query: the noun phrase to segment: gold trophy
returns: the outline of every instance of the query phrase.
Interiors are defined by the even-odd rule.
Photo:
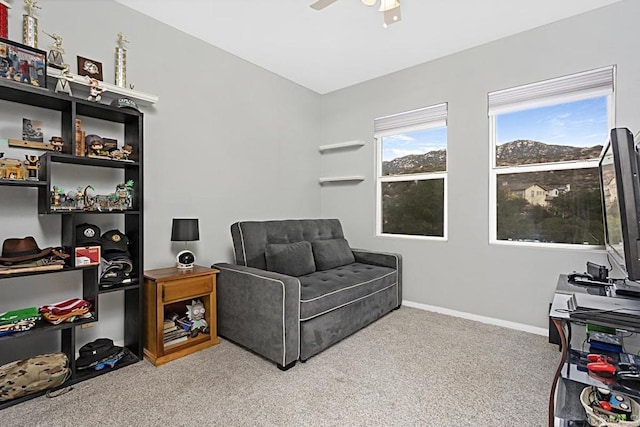
[[[127,51],[123,43],[129,43],[124,34],[118,32],[118,45],[115,50],[115,84],[120,87],[126,88],[126,55]]]
[[[37,30],[38,20],[33,16],[33,9],[42,9],[38,5],[36,1],[32,0],[23,0],[27,8],[28,12],[26,15],[23,15],[23,44],[37,49],[38,28]]]
[[[62,55],[65,53],[64,49],[62,47],[62,37],[54,33],[50,34],[44,31],[42,32],[50,37],[55,41],[51,47],[47,57],[48,64],[56,68],[63,69],[65,64],[64,63]]]

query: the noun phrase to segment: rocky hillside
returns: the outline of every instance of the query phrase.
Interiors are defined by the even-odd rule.
[[[576,160],[582,160],[598,158],[602,149],[601,145],[589,147],[578,147],[547,144],[531,140],[517,140],[497,146],[497,166],[509,166]],[[383,161],[383,175],[391,175],[440,171],[446,171],[446,148],[421,154],[416,154],[400,157],[390,161]]]
[[[446,171],[446,149],[442,149],[440,150],[430,151],[424,154],[410,155],[400,157],[390,161],[384,161],[382,166],[383,170],[383,175],[392,175],[412,173],[419,173],[439,171]]]
[[[512,142],[506,143],[498,146],[496,150],[497,162],[497,166],[512,166],[522,164],[531,164],[575,160],[582,160],[598,158],[602,149],[602,145],[598,145],[590,147],[580,147],[556,145],[546,144],[541,142],[529,140],[517,140]]]

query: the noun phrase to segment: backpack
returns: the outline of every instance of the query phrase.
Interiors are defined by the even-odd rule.
[[[72,375],[68,365],[68,359],[66,353],[50,353],[12,362],[0,367],[0,402],[9,400],[26,395],[53,388],[61,385]]]

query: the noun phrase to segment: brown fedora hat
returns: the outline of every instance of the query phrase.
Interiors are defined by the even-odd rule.
[[[40,249],[32,235],[24,238],[10,238],[5,240],[2,247],[2,255],[0,258],[0,263],[7,265],[28,261],[40,259],[50,254],[53,248]]]

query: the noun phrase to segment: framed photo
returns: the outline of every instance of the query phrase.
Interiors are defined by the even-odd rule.
[[[100,62],[90,59],[79,56],[77,56],[77,65],[78,75],[91,77],[102,82],[103,78],[102,64]]]
[[[26,84],[37,87],[46,88],[47,52],[18,43],[6,39],[0,38],[0,79],[8,79],[19,83]]]
[[[43,123],[40,121],[32,120],[28,118],[23,118],[22,120],[23,124],[22,128],[22,140],[25,141],[40,142],[44,142],[43,135]]]

